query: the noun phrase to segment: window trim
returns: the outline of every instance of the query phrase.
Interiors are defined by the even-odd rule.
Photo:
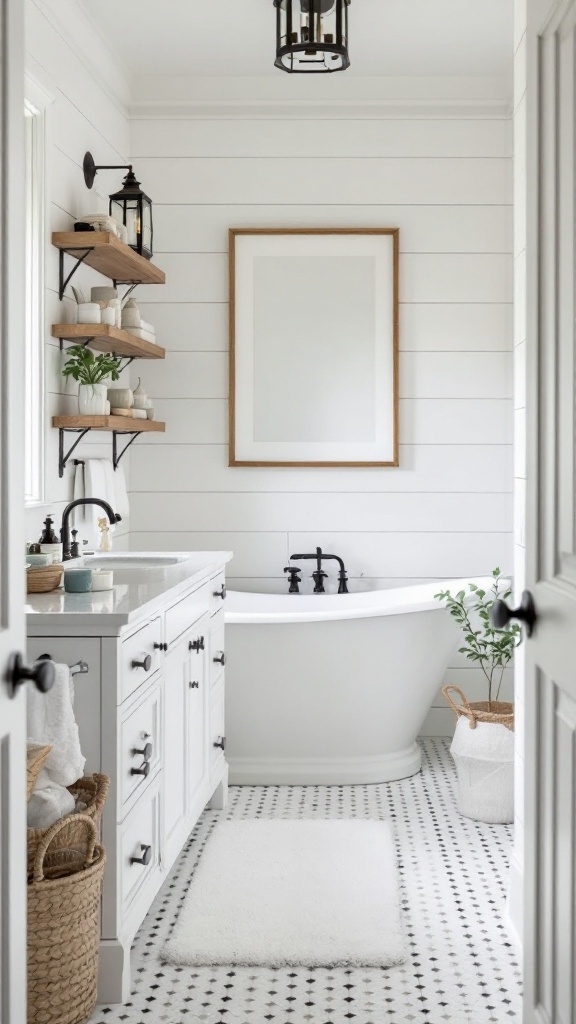
[[[45,503],[45,463],[46,433],[45,424],[46,402],[45,359],[46,329],[46,257],[50,223],[50,185],[49,178],[50,128],[50,109],[54,101],[54,95],[32,75],[25,73],[24,114],[30,114],[34,150],[32,156],[33,177],[32,192],[34,245],[33,272],[34,278],[32,302],[28,289],[28,265],[26,269],[26,328],[25,343],[27,349],[30,323],[32,338],[32,350],[26,353],[26,389],[24,399],[26,423],[24,429],[28,430],[29,403],[32,411],[32,473],[25,465],[25,508],[34,507]],[[31,361],[33,378],[36,382],[35,393],[31,402],[28,390],[30,383],[28,376]],[[26,261],[28,258],[28,238],[29,224],[26,212]],[[25,438],[25,458],[28,455]]]

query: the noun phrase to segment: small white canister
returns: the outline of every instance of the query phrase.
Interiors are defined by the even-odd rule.
[[[113,589],[113,570],[96,569],[92,569],[92,591],[107,591]]]

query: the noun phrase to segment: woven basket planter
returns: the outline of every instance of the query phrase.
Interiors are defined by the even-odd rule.
[[[511,823],[514,819],[514,706],[508,702],[469,702],[463,692],[456,686],[446,686],[441,690],[447,702],[457,715],[458,719],[451,750],[456,766],[458,778],[458,807],[461,814],[472,819],[489,823]],[[458,703],[453,699],[453,692],[458,696]]]
[[[59,849],[51,851],[51,843],[61,842],[60,835],[67,828],[68,818],[61,819],[48,830],[36,851],[32,881],[28,886],[28,1024],[83,1024],[91,1015],[96,1003],[100,925],[100,902],[105,859],[104,849],[96,843],[97,829],[91,817],[76,815],[75,828],[84,830],[84,851]]]
[[[52,854],[60,849],[81,852],[85,847],[85,829],[81,823],[81,816],[87,816],[93,820],[99,837],[102,812],[111,781],[108,776],[96,773],[89,777],[84,777],[68,788],[77,801],[85,805],[81,811],[81,815],[75,813],[68,816],[60,822],[63,826],[54,839],[51,849]],[[32,877],[36,852],[50,829],[27,828],[27,856],[28,878]]]

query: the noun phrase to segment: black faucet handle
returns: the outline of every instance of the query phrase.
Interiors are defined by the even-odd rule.
[[[299,574],[300,574],[302,570],[300,566],[286,566],[283,571],[290,574],[294,579]],[[300,582],[300,580],[297,581]]]
[[[122,516],[117,513],[115,513],[115,521],[117,522],[121,522],[122,520]]]

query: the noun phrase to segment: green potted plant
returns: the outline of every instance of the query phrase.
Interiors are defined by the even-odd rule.
[[[79,383],[78,401],[80,415],[104,415],[106,410],[107,385],[103,382],[109,379],[116,382],[119,378],[122,360],[107,353],[101,353],[96,356],[89,348],[81,345],[73,345],[66,352],[67,359],[62,372],[65,378],[70,377]]]
[[[456,764],[459,786],[459,809],[465,816],[491,823],[513,822],[514,810],[513,773],[514,759],[514,708],[511,702],[500,700],[505,669],[509,666],[521,637],[520,627],[514,623],[501,630],[495,629],[490,622],[490,610],[497,599],[506,601],[511,595],[509,581],[503,577],[500,568],[492,570],[491,582],[484,587],[472,582],[455,594],[445,589],[434,596],[444,604],[463,634],[464,639],[458,650],[469,661],[480,669],[486,681],[486,700],[470,702],[461,688],[453,685],[444,686],[442,692],[447,702],[457,715],[457,725],[451,749]]]

